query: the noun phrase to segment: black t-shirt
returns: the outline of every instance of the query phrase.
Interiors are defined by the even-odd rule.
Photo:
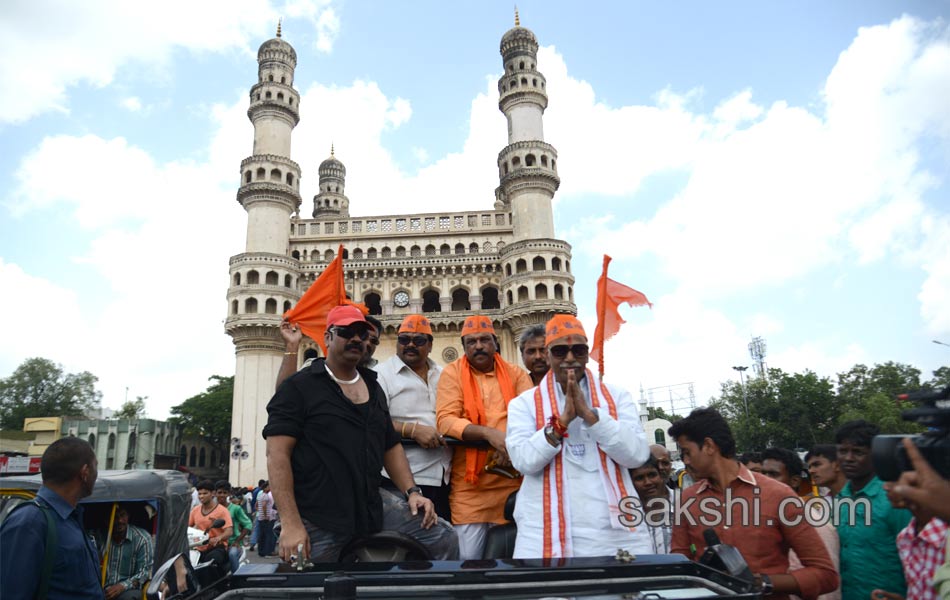
[[[383,523],[382,503],[379,491],[384,452],[401,441],[393,427],[384,393],[378,383],[376,372],[360,368],[359,372],[368,387],[370,397],[366,407],[355,406],[326,372],[324,359],[320,358],[283,382],[267,406],[268,421],[262,433],[264,438],[279,435],[293,436],[297,441],[291,457],[295,498],[301,516],[318,527],[344,534],[365,534],[380,531]]]

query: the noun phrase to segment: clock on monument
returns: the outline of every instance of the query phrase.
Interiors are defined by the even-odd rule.
[[[410,301],[410,298],[408,293],[404,291],[399,291],[393,296],[394,304],[398,307],[402,308],[408,306]]]

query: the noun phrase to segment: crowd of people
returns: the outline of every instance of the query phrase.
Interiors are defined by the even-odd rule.
[[[496,558],[488,541],[497,531],[510,531],[504,508],[514,502],[514,558],[678,554],[701,561],[711,543],[731,545],[743,555],[764,597],[839,600],[927,600],[950,597],[948,531],[950,483],[938,475],[907,440],[904,445],[915,469],[886,484],[874,474],[870,449],[878,427],[864,421],[847,422],[837,430],[834,444],[817,445],[803,456],[782,447],[740,454],[727,421],[715,409],[698,408],[668,429],[686,469],[677,475],[668,447],[648,444],[637,405],[629,391],[600,380],[587,367],[590,349],[586,332],[576,316],[562,314],[524,331],[519,340],[523,366],[505,362],[490,318],[470,316],[459,331],[463,355],[443,368],[429,357],[435,337],[426,315],[407,315],[396,332],[396,355],[380,363],[372,358],[384,332],[379,322],[348,305],[334,308],[327,316],[325,357],[311,357],[297,369],[302,333],[292,322],[281,323],[286,351],[264,430],[269,478],[252,490],[235,489],[227,482],[199,481],[188,524],[209,532],[200,557],[236,569],[244,545],[287,561],[337,562],[352,541],[385,530],[413,539],[435,560]],[[49,597],[117,597],[140,586],[147,570],[137,558],[144,538],[117,512],[105,588],[99,584],[101,545],[83,535],[81,498],[90,493],[97,475],[95,456],[86,442],[68,437],[51,445],[42,459],[43,487],[30,507],[15,511],[2,523],[3,542],[23,549],[15,556],[0,554],[3,598],[33,598],[44,573],[47,520],[56,524],[58,550],[68,552],[47,582]],[[279,508],[281,532],[273,534]]]
[[[317,560],[331,560],[348,539],[390,528],[407,533],[428,547],[435,558],[485,559],[486,540],[504,519],[504,505],[515,494],[514,520],[517,527],[514,557],[549,557],[679,553],[698,561],[706,549],[708,528],[743,555],[763,592],[776,597],[877,600],[937,598],[936,579],[947,555],[947,517],[903,499],[874,475],[869,449],[877,427],[862,420],[842,425],[833,444],[816,445],[803,458],[789,449],[771,448],[738,456],[735,440],[725,419],[713,409],[697,409],[668,430],[686,467],[677,477],[668,448],[647,442],[636,403],[628,391],[602,382],[587,367],[589,344],[582,324],[572,315],[557,315],[546,324],[527,328],[519,340],[523,367],[505,362],[491,320],[481,315],[466,319],[460,333],[463,356],[442,368],[429,358],[434,338],[426,315],[408,315],[397,330],[395,357],[370,367],[369,361],[383,333],[378,322],[369,322],[355,307],[345,306],[330,311],[325,338],[328,356],[314,360],[295,374],[286,373],[268,407],[268,464],[279,506],[287,505],[292,526],[281,535],[279,554],[286,559],[301,545]],[[295,360],[302,335],[292,323],[282,324],[290,360]]]

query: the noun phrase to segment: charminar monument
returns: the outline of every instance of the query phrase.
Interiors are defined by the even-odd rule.
[[[242,161],[237,199],[248,215],[245,251],[230,258],[226,331],[234,340],[236,361],[231,437],[240,440],[229,465],[231,484],[252,486],[266,476],[265,445],[260,433],[266,421],[266,405],[273,394],[284,347],[279,331],[282,314],[291,308],[344,244],[344,274],[347,293],[352,299],[363,302],[383,324],[382,341],[374,355],[382,361],[395,353],[395,332],[406,313],[429,313],[435,337],[431,358],[445,365],[461,355],[460,326],[466,317],[478,313],[492,318],[505,360],[518,363],[517,337],[526,326],[545,322],[553,313],[575,313],[570,244],[554,237],[552,199],[559,186],[556,149],[544,141],[543,114],[548,102],[546,81],[537,64],[538,41],[533,32],[521,26],[516,13],[515,26],[503,35],[500,46],[504,73],[498,82],[499,106],[508,122],[508,145],[497,154],[499,184],[484,211],[455,212],[449,202],[426,213],[394,215],[352,216],[350,199],[345,194],[346,168],[334,152],[318,166],[319,191],[303,212],[300,192],[301,167],[291,159],[291,135],[302,113],[294,81],[297,53],[280,35],[263,43],[258,52],[258,81],[251,87],[248,116],[254,127],[253,153]],[[352,207],[358,213],[359,198]]]

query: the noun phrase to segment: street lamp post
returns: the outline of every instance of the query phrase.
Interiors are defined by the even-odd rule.
[[[936,344],[944,346],[950,347],[950,344],[937,340],[932,340],[933,343]]]
[[[747,394],[744,382],[744,373],[748,367],[744,366],[732,366],[733,369],[739,372],[740,377],[740,381],[742,389],[744,402],[745,411],[747,418],[749,415]]]

